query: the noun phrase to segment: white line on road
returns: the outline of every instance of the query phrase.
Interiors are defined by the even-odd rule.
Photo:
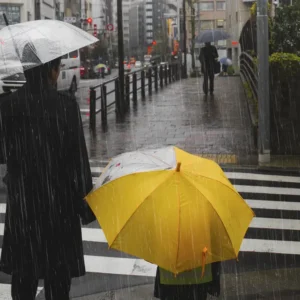
[[[255,200],[245,199],[245,200],[250,207],[254,209],[268,209],[275,210],[296,211],[300,211],[300,202],[289,202],[277,201],[259,200]]]
[[[300,189],[294,188],[286,188],[274,187],[258,186],[238,185],[234,185],[234,186],[240,194],[241,192],[248,193],[255,193],[268,194],[287,195],[295,195],[300,196]]]
[[[263,181],[282,182],[296,183],[300,183],[300,177],[292,176],[269,175],[265,174],[242,173],[237,172],[225,172],[226,176],[230,179],[239,179],[248,180]]]
[[[250,225],[250,228],[272,229],[287,230],[295,230],[300,231],[300,220],[283,219],[279,218],[254,218]]]
[[[105,168],[97,167],[90,167],[92,173],[98,173],[99,175],[100,176],[102,172],[103,172]]]
[[[3,300],[9,300],[13,299],[11,297],[11,285],[9,284],[5,284],[1,283],[0,286],[0,299]],[[36,297],[40,293],[43,288],[42,287],[38,287],[37,293]]]

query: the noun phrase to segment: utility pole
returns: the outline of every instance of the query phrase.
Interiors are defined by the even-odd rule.
[[[121,112],[117,112],[122,114],[123,113],[124,105],[124,51],[123,30],[123,25],[122,4],[122,0],[117,0],[117,11],[118,41],[118,46],[119,66],[119,76],[120,96]]]
[[[186,23],[186,0],[183,0],[183,45],[184,59],[184,63],[182,69],[182,78],[186,79],[187,77],[187,45],[186,47],[187,41]]]
[[[259,109],[258,128],[258,139],[259,163],[266,163],[270,162],[270,105],[269,82],[269,43],[268,20],[268,0],[257,0],[257,44],[258,66],[258,105]]]

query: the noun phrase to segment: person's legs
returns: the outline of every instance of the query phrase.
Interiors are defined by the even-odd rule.
[[[203,89],[203,91],[206,95],[208,92],[208,73],[205,69],[204,74]]]
[[[38,284],[38,280],[34,279],[31,279],[33,278],[29,276],[27,277],[21,278],[17,275],[13,275],[12,277],[11,286],[11,295],[13,300],[34,300],[36,297],[37,290]]]
[[[45,290],[45,296],[46,300],[55,300],[59,299],[60,300],[69,300],[69,294],[71,286],[71,278],[68,276],[63,276],[59,275],[57,276],[53,276],[45,278],[44,286]]]
[[[209,75],[210,87],[210,93],[213,93],[214,91],[214,78],[215,78],[213,73],[212,71]]]

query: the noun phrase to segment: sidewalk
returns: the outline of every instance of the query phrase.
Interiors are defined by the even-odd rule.
[[[175,145],[189,152],[199,155],[204,155],[215,160],[220,163],[229,164],[257,164],[257,158],[252,135],[249,115],[243,88],[239,77],[217,77],[215,83],[215,94],[206,96],[202,93],[202,79],[186,79],[169,85],[157,93],[153,92],[151,97],[147,96],[144,101],[139,98],[136,108],[131,102],[131,108],[124,121],[117,124],[114,110],[108,115],[108,132],[103,132],[100,121],[100,115],[97,116],[97,131],[95,139],[91,136],[87,124],[85,124],[86,137],[89,153],[91,159],[106,160],[125,151],[130,151],[148,147],[159,147],[169,145]]]

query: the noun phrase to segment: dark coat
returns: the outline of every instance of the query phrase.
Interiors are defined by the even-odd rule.
[[[8,196],[0,269],[6,273],[37,278],[44,278],[46,274],[53,275],[60,271],[67,272],[69,276],[76,277],[84,275],[85,271],[81,230],[80,215],[86,204],[83,198],[92,188],[92,180],[80,113],[76,100],[49,87],[41,89],[39,84],[31,85],[27,84],[15,93],[8,95],[5,101],[1,101],[0,111],[1,115],[1,140],[2,163],[6,163],[8,174],[7,178]]]
[[[201,64],[201,72],[204,74],[206,72],[209,74],[214,74],[214,69],[215,59],[218,58],[218,53],[216,47],[212,45],[208,46],[206,46],[202,48],[201,47],[199,59]]]
[[[185,299],[187,300],[202,299],[203,295],[207,294],[211,294],[213,296],[218,297],[220,294],[220,262],[212,264],[212,275],[213,279],[211,282],[202,284],[182,285],[165,285],[160,283],[160,276],[159,267],[157,267],[157,271],[155,280],[154,291],[154,297],[164,300],[168,298],[173,299]],[[195,294],[196,298],[193,298]]]

